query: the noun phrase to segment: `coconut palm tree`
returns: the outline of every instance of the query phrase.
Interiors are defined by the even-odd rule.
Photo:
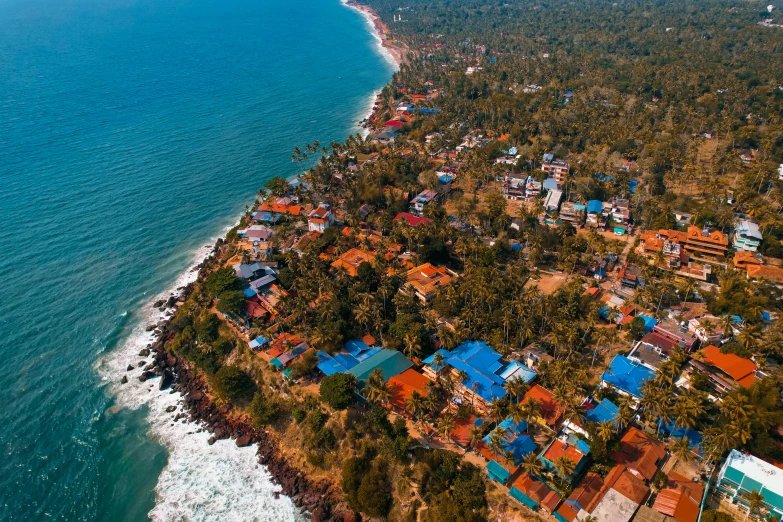
[[[671,454],[679,460],[683,462],[688,462],[693,459],[693,454],[691,448],[691,441],[686,437],[675,439],[673,443],[670,446],[670,450]]]
[[[422,397],[420,393],[415,389],[411,394],[406,401],[406,409],[412,416],[415,420],[419,420],[424,407]]]
[[[748,492],[743,492],[742,496],[748,504],[748,512],[744,520],[747,520],[748,516],[752,514],[757,514],[763,516],[762,512],[763,508],[764,496],[755,490]]]
[[[404,346],[404,352],[406,356],[410,359],[416,358],[421,351],[421,346],[418,337],[409,333],[405,335],[403,340]]]
[[[488,438],[488,444],[491,449],[495,453],[499,455],[505,451],[504,446],[507,441],[507,431],[503,428],[498,426],[489,433]]]
[[[455,417],[451,415],[445,415],[438,420],[438,431],[446,437],[447,442],[451,442],[450,436],[451,432],[456,429],[456,424]]]
[[[473,426],[470,430],[469,435],[469,439],[468,441],[471,448],[475,449],[478,443],[483,440],[483,430],[477,426]]]
[[[544,468],[543,464],[535,453],[531,453],[524,457],[521,466],[525,473],[529,474],[531,476],[539,476],[543,472]]]
[[[529,388],[522,378],[512,378],[505,383],[504,387],[510,397],[517,400],[524,396]]]
[[[378,368],[372,371],[368,378],[365,390],[365,396],[368,401],[375,403],[384,403],[391,399],[391,392],[387,385],[380,369]]]
[[[599,423],[597,435],[604,443],[608,443],[612,438],[615,434],[615,430],[612,422],[607,420]]]
[[[575,468],[575,464],[566,454],[554,460],[553,464],[554,464],[556,473],[562,479],[563,483],[569,480]]]

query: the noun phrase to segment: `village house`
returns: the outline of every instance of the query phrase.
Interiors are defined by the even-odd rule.
[[[584,478],[580,481],[576,487],[554,514],[554,517],[560,522],[573,522],[581,510],[586,513],[586,509],[594,498],[598,495],[604,483],[599,474],[588,472]]]
[[[512,483],[509,492],[510,496],[530,509],[534,510],[540,506],[550,512],[556,507],[560,499],[559,495],[545,484],[526,473],[521,473]]]
[[[411,293],[417,297],[422,303],[426,304],[430,302],[438,290],[445,286],[458,277],[456,273],[445,267],[437,267],[429,263],[426,263],[408,271],[406,275],[407,281],[404,286],[403,290]]]
[[[632,360],[618,353],[611,362],[609,368],[601,376],[601,387],[610,386],[622,394],[629,395],[638,401],[642,396],[642,384],[654,377],[654,371],[648,367]]]
[[[410,226],[415,228],[421,225],[425,225],[431,222],[431,219],[414,215],[410,213],[406,212],[400,212],[395,216],[394,221],[403,221]]]
[[[562,203],[560,210],[560,219],[563,221],[570,221],[575,227],[579,228],[584,222],[586,211],[586,205],[575,203],[569,201]]]
[[[335,220],[334,214],[328,204],[322,203],[308,214],[308,227],[311,232],[318,232],[322,233],[333,224],[334,224]]]
[[[592,228],[604,228],[606,225],[606,220],[603,214],[603,202],[599,200],[590,200],[587,205],[586,210],[586,226]]]
[[[711,315],[704,315],[699,317],[693,318],[688,321],[688,327],[689,331],[693,332],[702,343],[709,344],[719,344],[724,337],[731,337],[734,332],[724,332],[721,318]]]
[[[407,409],[407,402],[415,390],[422,397],[426,397],[428,384],[432,382],[430,378],[417,371],[413,368],[409,368],[401,373],[390,378],[387,384],[388,389],[391,395],[388,405],[395,413],[408,417],[410,414]]]
[[[580,520],[591,515],[597,522],[629,522],[648,495],[650,491],[645,482],[622,465],[615,465],[604,480],[600,489],[589,502],[586,508],[580,510],[573,520]],[[571,522],[567,517],[557,519]]]
[[[548,176],[556,181],[558,186],[560,186],[564,184],[570,170],[570,164],[564,161],[556,160],[552,154],[544,154],[541,167],[541,171],[546,172]]]
[[[651,509],[678,522],[697,522],[700,514],[700,506],[704,492],[704,488],[700,483],[689,480],[685,477],[674,472],[670,472],[665,486],[658,494]]]
[[[352,248],[343,254],[337,259],[330,264],[335,270],[345,270],[350,276],[355,277],[358,275],[358,268],[363,263],[373,263],[375,256],[375,252],[370,252],[357,248]]]
[[[756,379],[757,366],[753,361],[731,353],[722,353],[717,346],[708,346],[694,354],[693,358],[688,361],[688,366],[691,371],[699,371],[707,373],[709,377],[710,387],[720,396],[738,386],[748,388]]]
[[[757,224],[745,219],[736,221],[735,225],[732,243],[732,247],[736,250],[755,252],[757,251],[763,239],[762,235]]]
[[[410,201],[410,207],[409,209],[412,214],[419,216],[423,215],[426,207],[431,204],[442,202],[444,193],[440,191],[430,190],[425,190],[418,194],[415,198]]]
[[[539,405],[539,411],[535,418],[537,422],[551,429],[555,430],[559,429],[563,419],[564,408],[555,401],[554,394],[550,391],[537,384],[530,388],[521,402],[523,404],[527,404],[533,401]]]
[[[650,332],[645,335],[642,339],[638,341],[627,358],[636,363],[641,364],[653,370],[660,368],[663,363],[667,361],[677,345],[675,342],[656,333]]]
[[[755,280],[761,280],[765,279],[773,283],[779,287],[783,287],[783,269],[776,267],[765,265],[751,265],[746,268],[748,279]]]
[[[432,379],[436,379],[447,372],[451,374],[459,384],[460,394],[463,399],[482,407],[487,407],[493,400],[502,398],[506,396],[505,383],[513,379],[521,379],[525,382],[530,382],[535,378],[536,372],[515,361],[507,363],[502,360],[502,356],[483,341],[466,341],[451,351],[442,349],[424,360],[423,373]],[[462,370],[466,373],[468,378],[464,381],[459,380],[459,374]],[[435,360],[442,357],[444,361],[439,366]]]
[[[619,451],[612,454],[612,458],[617,464],[625,467],[638,478],[648,481],[652,480],[660,463],[666,455],[666,450],[664,445],[645,433],[631,426],[623,435],[619,442]]]
[[[567,440],[567,436],[554,439],[541,455],[540,459],[548,471],[556,471],[555,461],[563,457],[567,457],[573,464],[574,468],[569,478],[569,481],[581,475],[588,463],[589,446],[572,435],[573,444]]]
[[[542,183],[536,180],[531,176],[529,176],[525,184],[525,196],[524,201],[528,202],[539,199],[541,194],[542,188]]]
[[[552,222],[556,222],[559,218],[558,211],[562,194],[561,190],[550,190],[547,195],[544,205],[544,208],[547,220]]]
[[[503,194],[506,199],[513,200],[524,200],[526,195],[526,189],[527,175],[522,173],[509,173],[511,172],[505,174],[502,186]]]

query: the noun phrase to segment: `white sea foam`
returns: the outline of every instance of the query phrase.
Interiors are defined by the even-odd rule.
[[[370,33],[376,41],[376,48],[379,54],[393,66],[395,70],[398,70],[400,66],[393,54],[383,45],[383,41],[376,27],[371,14],[363,10],[348,4],[348,0],[340,0],[343,5],[359,12],[364,18],[370,29]]]
[[[160,522],[233,521],[270,521],[293,522],[302,518],[290,499],[282,495],[276,498],[275,492],[279,490],[264,467],[258,464],[255,445],[239,449],[232,440],[217,441],[211,447],[207,441],[210,435],[197,424],[184,421],[174,422],[174,416],[181,411],[182,394],[158,391],[158,378],[142,383],[137,378],[143,370],[138,367],[126,373],[127,364],[137,365],[143,358],[138,355],[139,351],[154,341],[153,333],[145,331],[145,326],[166,318],[165,314],[150,305],[158,299],[166,299],[179,288],[197,279],[197,271],[193,269],[211,252],[211,247],[204,247],[196,252],[194,264],[167,290],[147,302],[138,313],[139,318],[129,337],[119,349],[111,351],[98,361],[97,368],[103,380],[107,382],[120,407],[136,409],[146,405],[149,409],[148,419],[151,435],[165,445],[168,451],[168,462],[160,476],[156,488],[156,506],[149,514],[152,520]],[[119,384],[123,375],[128,375],[128,384]],[[166,412],[169,406],[177,406],[176,412]]]

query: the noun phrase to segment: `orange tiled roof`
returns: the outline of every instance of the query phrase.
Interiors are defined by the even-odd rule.
[[[392,378],[387,382],[391,393],[391,403],[400,408],[406,408],[406,401],[411,395],[413,391],[418,391],[422,396],[426,395],[425,388],[430,379],[412,368]]]
[[[734,254],[733,263],[736,268],[745,268],[749,265],[755,265],[757,266],[762,264],[762,262],[757,256],[756,252],[739,251]]]
[[[575,447],[565,442],[556,439],[547,449],[543,456],[546,459],[551,462],[555,462],[559,458],[566,456],[576,465],[580,462],[583,457],[582,453],[578,451]]]
[[[548,425],[553,426],[558,423],[562,415],[562,410],[555,401],[552,393],[539,385],[535,384],[529,389],[522,402],[525,405],[531,398],[536,400],[541,404],[540,416]]]
[[[537,502],[542,502],[550,492],[550,490],[546,485],[530,476],[528,473],[522,473],[511,485],[526,495]]]
[[[561,498],[557,492],[550,490],[544,499],[540,504],[543,510],[550,513],[554,512],[560,502]]]
[[[716,346],[708,346],[700,351],[705,357],[702,362],[715,367],[721,370],[730,376],[738,383],[746,388],[750,386],[755,379],[756,364],[752,361],[734,354],[724,354]]]
[[[440,287],[447,285],[454,279],[445,267],[437,267],[429,263],[426,263],[408,271],[407,276],[408,284],[424,295],[428,294]]]
[[[702,484],[692,482],[686,478],[673,472],[669,474],[669,480],[665,489],[660,492],[653,506],[653,509],[665,515],[673,517],[679,522],[697,522],[699,514],[699,507],[704,491]]]
[[[261,205],[260,210],[283,214],[287,213],[292,215],[297,216],[301,213],[302,207],[298,205],[289,205],[274,203],[270,203],[266,202]]]
[[[776,283],[783,283],[783,269],[771,266],[763,265],[753,265],[747,267],[747,272],[750,277],[758,279],[760,278],[764,278]]]
[[[374,253],[365,251],[357,248],[352,248],[340,256],[338,259],[331,263],[331,266],[336,269],[345,269],[348,274],[352,276],[356,276],[358,272],[358,268],[363,262],[372,263],[374,257]]]
[[[687,232],[687,239],[690,241],[694,240],[707,243],[711,243],[718,246],[728,247],[728,239],[726,235],[719,231],[711,231],[709,235],[704,235],[699,227],[695,226],[689,226]]]
[[[658,469],[657,464],[666,454],[665,447],[659,442],[634,427],[630,427],[620,440],[620,450],[612,455],[612,459],[618,464],[624,465],[635,474],[642,477],[647,480],[651,480]]]

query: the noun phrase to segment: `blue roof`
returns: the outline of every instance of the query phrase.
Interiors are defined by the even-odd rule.
[[[640,364],[635,363],[624,356],[618,354],[612,361],[607,371],[602,374],[601,379],[605,382],[622,391],[630,394],[641,399],[641,387],[644,382],[654,377],[654,371]]]
[[[537,376],[537,372],[529,368],[523,364],[517,361],[513,361],[498,375],[507,381],[513,379],[522,379],[525,383],[529,383]]]
[[[354,339],[345,343],[344,348],[347,352],[354,356],[365,350],[369,349],[369,346],[361,339]]]
[[[629,180],[629,190],[630,194],[634,194],[635,192],[636,187],[639,183],[639,181],[637,180]]]
[[[483,341],[466,341],[451,351],[441,350],[437,352],[442,354],[447,364],[459,371],[465,371],[469,379],[463,384],[488,402],[505,397],[506,391],[504,387],[505,379],[496,373],[503,367],[500,354],[491,348]],[[424,361],[428,365],[432,366],[435,354]]]
[[[267,344],[269,340],[267,338],[263,337],[259,337],[251,341],[247,344],[251,348],[256,348]]]
[[[596,407],[588,411],[585,415],[585,419],[590,420],[588,421],[599,423],[609,421],[613,423],[619,415],[619,411],[618,407],[608,399],[604,398]]]
[[[645,327],[645,333],[649,333],[653,331],[654,327],[657,323],[657,319],[654,318],[649,316],[643,315],[637,315],[644,321]]]
[[[251,288],[248,288],[244,290],[243,293],[246,298],[250,298],[256,295],[257,295],[257,293],[255,289]]]
[[[517,465],[528,455],[535,452],[537,448],[536,444],[533,441],[528,435],[513,436],[509,434],[506,438],[506,442],[502,445],[502,449],[507,452],[513,452],[514,464]],[[490,447],[490,435],[487,435],[483,440],[485,444]]]
[[[693,452],[700,456],[702,455],[701,445],[703,438],[701,434],[697,431],[689,428],[683,428],[676,425],[674,421],[671,421],[668,426],[664,425],[662,429],[671,437],[680,439],[685,437],[689,440],[690,446]]]
[[[546,178],[543,182],[543,188],[546,190],[556,190],[557,188],[557,181],[553,178]]]
[[[516,435],[520,435],[526,431],[528,427],[528,421],[524,420],[519,422],[514,422],[512,418],[509,417],[499,424],[499,427],[505,429],[507,433]]]
[[[448,358],[452,353],[447,350],[443,349],[439,349],[434,353],[423,361],[426,364],[432,367],[438,372],[442,367],[435,367],[433,363],[436,354],[440,354],[443,356],[444,360]]]
[[[587,205],[587,212],[590,213],[602,213],[603,207],[603,202],[599,200],[590,200]]]

